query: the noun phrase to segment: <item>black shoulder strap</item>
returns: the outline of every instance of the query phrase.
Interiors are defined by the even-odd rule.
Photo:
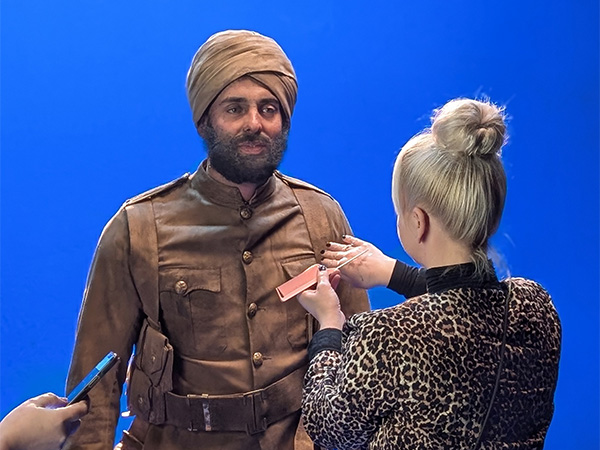
[[[158,260],[158,249],[157,232],[152,199],[140,202],[127,204],[125,208],[127,215],[130,240],[130,265],[135,285],[141,300],[143,309],[151,326],[160,331],[159,310]]]

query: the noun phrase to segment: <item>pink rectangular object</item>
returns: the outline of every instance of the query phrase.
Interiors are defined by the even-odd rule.
[[[314,264],[307,268],[303,272],[291,279],[276,288],[277,293],[281,301],[284,302],[290,299],[304,291],[313,287],[318,283],[319,264]],[[340,279],[339,276],[332,276],[332,274],[353,261],[368,251],[367,248],[344,262],[336,268],[330,268],[326,269],[333,288],[336,289]]]
[[[310,288],[316,285],[318,277],[318,264],[313,264],[301,273],[293,278],[282,284],[276,288],[277,293],[281,301],[284,302],[294,297],[305,290]]]

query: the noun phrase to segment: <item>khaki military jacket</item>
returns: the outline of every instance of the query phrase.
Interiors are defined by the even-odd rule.
[[[237,189],[217,182],[207,174],[204,163],[196,173],[131,200],[125,206],[139,202],[151,202],[155,220],[158,252],[158,277],[160,326],[174,349],[172,392],[178,395],[225,395],[248,392],[267,387],[297,370],[304,372],[307,366],[307,349],[310,318],[296,300],[280,303],[275,288],[317,261],[320,248],[313,248],[303,211],[293,189],[310,190],[325,213],[322,218],[330,231],[328,240],[337,240],[351,231],[339,204],[327,194],[309,185],[276,173],[258,189],[251,201],[244,201]],[[120,410],[119,401],[132,349],[139,337],[145,316],[140,296],[132,275],[130,238],[126,211],[123,206],[105,227],[94,255],[78,323],[76,341],[67,384],[68,391],[109,351],[116,351],[122,362],[90,393],[91,409],[78,432],[68,441],[67,448],[112,449],[115,427]],[[204,430],[192,425],[184,428],[167,423],[150,425],[144,437],[144,449],[194,448],[211,449],[291,449],[300,414],[299,410],[271,423],[262,432]],[[349,315],[369,309],[367,294],[342,282],[337,290],[344,312]]]

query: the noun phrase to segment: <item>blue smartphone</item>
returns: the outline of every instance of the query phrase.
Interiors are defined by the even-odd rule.
[[[117,362],[119,358],[116,353],[111,351],[107,354],[69,394],[67,397],[68,401],[68,405],[81,401],[88,393],[100,380]]]

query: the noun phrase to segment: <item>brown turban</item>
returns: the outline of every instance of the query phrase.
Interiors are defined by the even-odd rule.
[[[214,34],[199,48],[192,61],[186,80],[187,94],[192,111],[194,123],[197,125],[212,102],[227,85],[243,76],[248,76],[266,87],[277,97],[283,110],[284,120],[289,123],[297,97],[297,84],[294,70],[291,63],[279,45],[272,39],[255,32],[243,30],[228,30]]]

